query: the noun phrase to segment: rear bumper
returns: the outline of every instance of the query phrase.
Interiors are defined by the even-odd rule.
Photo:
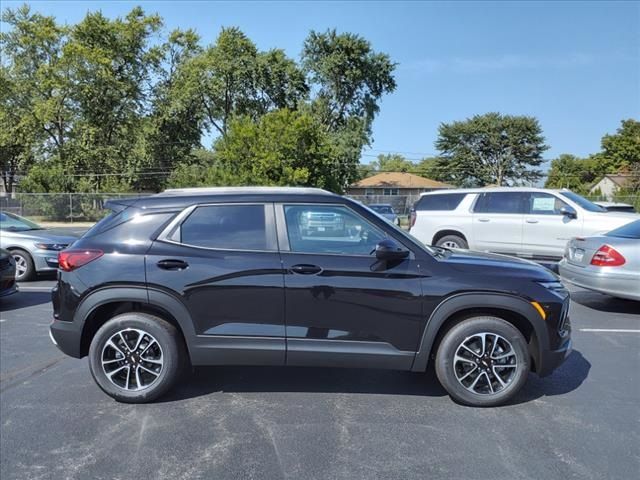
[[[640,278],[634,278],[630,275],[621,275],[610,272],[601,267],[579,267],[569,264],[566,260],[562,260],[559,265],[559,272],[563,280],[565,280],[577,286],[617,297],[635,300],[640,300]],[[615,267],[605,267],[610,269]]]
[[[53,343],[65,354],[76,358],[81,358],[80,348],[81,344],[81,331],[74,322],[67,322],[58,320],[54,320],[50,326],[50,337]]]
[[[572,351],[572,339],[569,337],[564,340],[559,349],[555,350],[545,350],[541,352],[539,363],[536,367],[536,372],[541,378],[549,375],[565,361]]]

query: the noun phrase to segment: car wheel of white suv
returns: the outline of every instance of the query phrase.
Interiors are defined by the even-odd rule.
[[[435,245],[437,246],[448,248],[468,249],[468,244],[465,239],[459,236],[455,235],[446,235],[438,240]]]

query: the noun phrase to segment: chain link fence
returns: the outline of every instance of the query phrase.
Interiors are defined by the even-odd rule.
[[[135,193],[122,194],[112,193],[15,193],[10,196],[0,197],[0,211],[12,213],[25,217],[37,222],[56,222],[63,223],[86,222],[90,223],[95,222],[106,215],[104,205],[107,200],[116,198],[135,197],[145,196],[145,194]]]

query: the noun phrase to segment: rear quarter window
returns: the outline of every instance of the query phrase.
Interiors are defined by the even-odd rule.
[[[465,193],[454,193],[450,194],[444,194],[424,195],[418,200],[414,206],[416,211],[451,211],[456,209],[466,195]]]

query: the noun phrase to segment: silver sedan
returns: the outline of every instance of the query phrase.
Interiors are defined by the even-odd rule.
[[[17,281],[25,281],[33,279],[37,273],[57,270],[58,265],[57,254],[78,238],[63,232],[46,229],[31,221],[17,215],[6,212],[0,212],[0,247],[10,251],[15,260],[16,276]]]
[[[559,272],[563,279],[578,286],[610,295],[616,297],[640,301],[640,219],[602,235],[583,238],[578,237],[569,241],[566,248],[564,257],[559,264]]]

